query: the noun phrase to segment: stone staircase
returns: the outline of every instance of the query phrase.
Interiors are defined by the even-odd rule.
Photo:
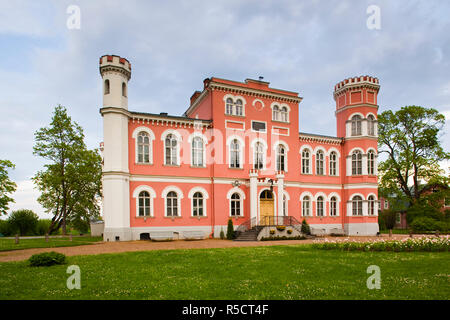
[[[240,232],[234,241],[257,241],[257,238],[259,233],[261,229],[260,227],[253,227],[253,228],[244,232]]]

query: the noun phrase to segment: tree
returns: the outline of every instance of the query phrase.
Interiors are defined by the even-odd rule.
[[[7,195],[12,193],[16,190],[17,186],[13,181],[11,181],[8,175],[8,168],[13,169],[16,167],[11,161],[7,160],[0,160],[0,214],[7,214],[7,210],[9,210],[8,204],[15,201]]]
[[[99,200],[101,196],[101,158],[97,150],[88,150],[84,142],[84,136],[82,128],[70,118],[65,107],[59,105],[55,109],[50,126],[38,130],[35,134],[36,143],[34,147],[34,154],[43,157],[51,162],[45,165],[46,170],[39,171],[33,179],[41,193],[38,201],[47,211],[53,214],[52,222],[49,229],[49,233],[60,228],[65,235],[68,222],[78,219],[87,221],[98,216],[99,212]]]
[[[232,220],[231,217],[228,221],[227,230],[227,234],[226,236],[228,240],[233,240],[234,236],[234,229]]]
[[[449,181],[448,177],[443,176],[439,164],[440,160],[450,159],[450,154],[444,151],[440,144],[439,140],[445,121],[445,117],[433,108],[425,108],[418,106],[406,106],[395,112],[388,110],[378,116],[379,136],[379,154],[387,154],[387,159],[379,163],[380,186],[388,194],[398,199],[404,199],[411,205],[420,201],[426,194],[426,188],[420,187],[424,183],[438,183],[448,185]]]
[[[307,219],[303,219],[301,227],[301,232],[307,235],[310,235],[311,233],[310,227],[306,220]]]
[[[33,211],[25,209],[13,211],[9,217],[8,220],[11,230],[14,233],[18,232],[21,236],[26,235],[32,235],[35,233],[39,218]]]

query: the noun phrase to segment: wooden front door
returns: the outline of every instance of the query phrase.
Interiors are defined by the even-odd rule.
[[[260,225],[266,225],[273,224],[274,210],[274,201],[272,192],[269,191],[269,190],[265,190],[261,193],[260,198]]]

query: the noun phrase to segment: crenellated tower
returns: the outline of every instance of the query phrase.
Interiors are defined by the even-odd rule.
[[[346,235],[376,234],[378,230],[377,218],[378,204],[375,200],[378,196],[377,181],[377,147],[378,143],[377,114],[378,109],[377,98],[380,87],[378,78],[368,76],[360,76],[346,79],[335,85],[333,97],[336,103],[337,136],[344,139],[342,150],[341,166],[346,171],[342,178],[344,207],[342,209],[346,213],[343,221]]]
[[[129,181],[128,146],[128,82],[131,77],[131,65],[127,59],[113,55],[105,55],[100,58],[100,65],[99,70],[102,77],[103,91],[103,106],[100,111],[103,118],[103,132],[104,158],[102,183],[104,203],[103,212],[105,222],[104,241],[131,240],[130,218]]]

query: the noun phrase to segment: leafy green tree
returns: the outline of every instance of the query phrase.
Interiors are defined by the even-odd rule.
[[[101,197],[101,158],[97,150],[88,150],[84,142],[84,136],[82,128],[68,115],[65,107],[59,105],[55,109],[50,126],[39,129],[35,134],[34,154],[47,160],[51,163],[45,165],[45,170],[39,171],[33,179],[41,194],[37,201],[48,211],[53,214],[52,222],[49,228],[49,233],[62,227],[62,233],[66,235],[66,227],[71,220],[81,219],[86,221],[99,215],[99,201]]]
[[[13,211],[9,217],[8,222],[13,233],[18,233],[22,236],[27,235],[34,235],[35,233],[39,218],[33,211],[25,209],[20,209],[22,210]]]
[[[450,159],[450,154],[444,151],[439,142],[445,122],[445,117],[433,108],[424,108],[420,106],[406,106],[395,112],[388,110],[378,116],[379,148],[380,155],[386,155],[387,159],[379,163],[380,186],[389,194],[398,199],[404,199],[411,205],[418,202],[427,194],[425,188],[421,188],[422,183],[440,183],[448,185],[449,179],[443,175],[439,165],[440,160]]]
[[[8,204],[15,201],[11,197],[7,196],[12,193],[16,190],[17,186],[13,181],[11,181],[8,175],[8,168],[13,169],[16,167],[11,161],[7,160],[0,160],[0,214],[7,214],[7,210],[9,210]]]
[[[396,222],[396,218],[397,212],[393,210],[389,209],[382,212],[383,220],[385,225],[388,230],[390,230],[394,229]]]

